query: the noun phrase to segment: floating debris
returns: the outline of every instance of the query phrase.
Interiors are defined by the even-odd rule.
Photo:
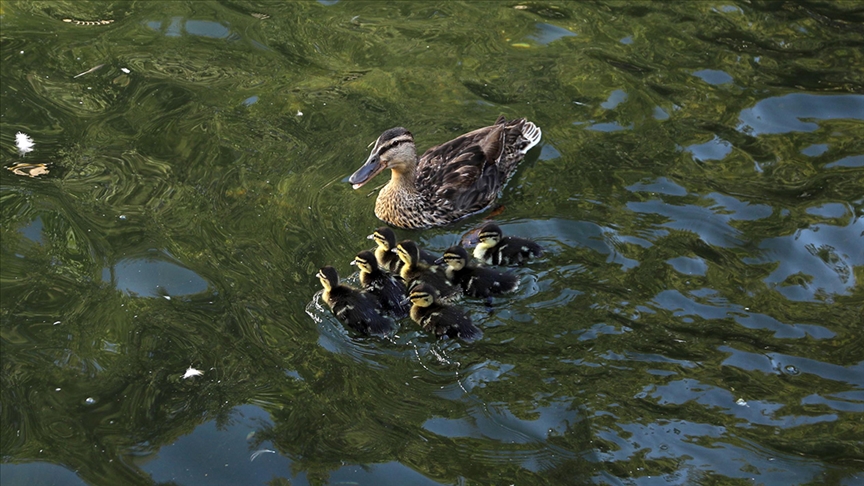
[[[182,378],[185,379],[192,377],[197,376],[203,375],[203,371],[201,371],[190,366],[185,372]]]
[[[113,23],[115,21],[112,19],[104,19],[93,21],[80,20],[69,18],[65,18],[61,20],[66,23],[72,23],[76,25],[86,26],[90,26],[105,25]]]
[[[73,79],[77,78],[84,75],[88,74],[97,70],[104,66],[104,64],[100,64],[100,65],[94,67],[88,70],[73,76]]]
[[[267,453],[271,453],[275,454],[276,452],[277,451],[266,449],[261,449],[251,454],[250,458],[250,462],[254,461],[257,457],[263,454]]]
[[[32,138],[26,134],[22,132],[16,132],[16,145],[20,154],[22,156],[32,151],[35,144]]]
[[[11,171],[16,175],[25,176],[33,178],[43,175],[48,174],[50,171],[47,163],[19,163],[6,168]]]

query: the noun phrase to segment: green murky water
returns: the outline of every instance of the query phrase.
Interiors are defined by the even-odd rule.
[[[856,2],[470,2],[4,2],[0,3],[0,158],[0,175],[0,345],[0,440],[2,485],[29,484],[293,484],[712,484],[859,484],[864,478],[864,286],[864,10]],[[545,134],[503,193],[497,221],[507,233],[533,237],[548,249],[545,258],[516,270],[523,282],[517,294],[496,300],[491,315],[480,302],[461,302],[485,334],[478,343],[436,342],[407,320],[393,341],[349,334],[320,303],[315,271],[326,263],[349,275],[349,263],[376,225],[371,190],[353,191],[344,180],[366,159],[368,142],[397,124],[411,129],[421,150],[493,121],[499,115],[530,118]],[[488,212],[442,229],[399,233],[438,253],[479,224]],[[18,131],[33,139],[33,151],[21,155],[15,142]],[[189,366],[204,374],[183,379]]]

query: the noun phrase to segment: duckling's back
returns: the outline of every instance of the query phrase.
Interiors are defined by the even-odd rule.
[[[325,300],[337,318],[346,325],[359,332],[366,334],[383,335],[395,331],[395,324],[383,315],[378,301],[371,295],[343,285],[331,289]]]

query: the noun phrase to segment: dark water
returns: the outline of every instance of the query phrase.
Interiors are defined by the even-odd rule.
[[[23,162],[31,169],[0,170],[2,392],[0,403],[1,484],[267,484],[506,484],[855,485],[864,482],[864,13],[860,2],[783,1],[486,3],[226,2],[3,2],[0,6],[0,161],[7,169]],[[345,178],[365,160],[368,144],[385,128],[400,125],[411,129],[422,149],[493,121],[499,114],[536,121],[545,135],[501,196],[504,211],[494,217],[507,233],[534,237],[549,250],[544,258],[520,269],[520,292],[495,301],[491,315],[480,302],[461,302],[485,333],[477,343],[436,342],[407,320],[392,341],[349,334],[318,301],[317,268],[329,263],[348,276],[350,261],[377,225],[370,188],[353,191]],[[400,233],[439,253],[479,224],[488,213],[440,229]],[[17,131],[33,137],[34,151],[21,156],[15,144]],[[204,374],[183,379],[190,365]]]

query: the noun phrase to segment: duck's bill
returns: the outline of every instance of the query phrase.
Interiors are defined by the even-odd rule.
[[[354,173],[349,177],[349,181],[352,185],[353,190],[361,187],[366,183],[373,178],[385,168],[377,153],[372,153],[365,163]]]

